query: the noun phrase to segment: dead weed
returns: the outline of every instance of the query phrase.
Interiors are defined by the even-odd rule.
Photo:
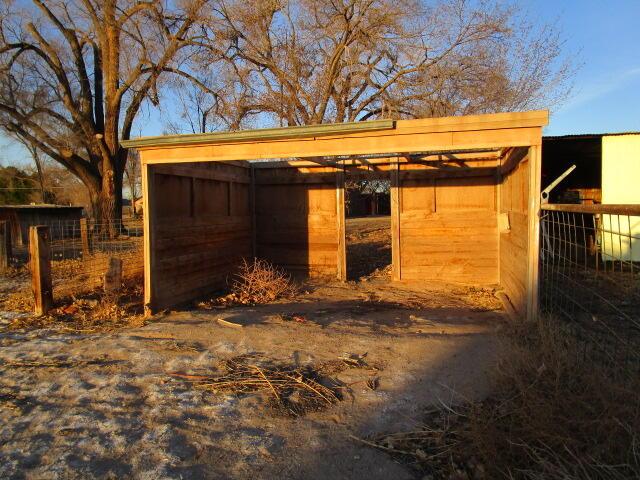
[[[232,280],[230,285],[231,293],[209,301],[197,302],[197,308],[210,309],[218,306],[247,305],[253,305],[270,303],[282,298],[293,297],[299,290],[287,273],[265,260],[255,258],[250,262],[244,258]]]
[[[239,395],[251,393],[262,393],[269,396],[268,404],[275,413],[295,417],[326,409],[342,399],[339,383],[321,373],[321,369],[317,369],[310,365],[301,367],[261,361],[248,356],[240,356],[218,362],[215,375],[193,375],[173,372],[169,375],[189,381],[196,387],[219,393]]]
[[[138,282],[133,282],[124,285],[119,292],[112,294],[106,294],[98,290],[83,295],[68,297],[58,300],[55,307],[46,315],[39,317],[15,318],[8,327],[12,329],[23,329],[46,328],[61,331],[69,331],[83,333],[107,332],[122,328],[134,328],[143,326],[145,322],[142,307],[142,288]],[[15,306],[21,306],[17,303],[22,298],[15,292]],[[30,306],[34,302],[29,296]],[[25,311],[32,311],[31,306]],[[5,309],[7,304],[5,299]]]

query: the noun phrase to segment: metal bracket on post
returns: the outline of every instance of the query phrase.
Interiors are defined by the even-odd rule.
[[[574,170],[577,168],[575,164],[570,167],[541,192],[541,204],[547,204],[548,202],[550,192],[561,182]]]

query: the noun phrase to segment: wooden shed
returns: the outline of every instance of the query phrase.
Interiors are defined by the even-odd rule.
[[[310,275],[325,275],[346,279],[344,175],[387,177],[391,180],[392,276],[394,281],[442,282],[501,286],[520,315],[534,316],[537,310],[539,215],[542,127],[548,123],[548,111],[523,112],[409,120],[381,120],[365,122],[142,138],[122,142],[125,147],[137,147],[142,161],[145,240],[145,306],[151,311],[183,303],[223,286],[242,257],[263,257],[292,271]]]

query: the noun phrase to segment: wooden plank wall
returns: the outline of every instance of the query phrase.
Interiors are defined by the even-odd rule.
[[[526,315],[527,309],[528,244],[529,233],[528,216],[529,186],[529,157],[526,150],[512,152],[511,156],[506,159],[507,171],[503,173],[502,182],[500,186],[500,212],[508,216],[510,230],[500,233],[500,283],[515,309],[521,315]]]
[[[339,231],[336,184],[338,169],[333,167],[301,167],[297,168],[255,168],[255,200],[256,248],[257,256],[295,273],[312,276],[316,275],[337,277],[338,273]]]
[[[207,293],[226,286],[227,280],[242,258],[251,256],[250,169],[234,165],[210,162],[202,163],[152,166],[154,199],[150,202],[154,210],[153,224],[151,228],[152,240],[152,269],[153,305],[157,310],[189,301]]]
[[[394,258],[400,264],[394,268],[394,276],[401,280],[432,280],[472,284],[495,284],[499,282],[497,215],[497,160],[490,161],[466,162],[467,168],[445,171],[421,164],[403,163],[399,165],[397,183],[399,187],[397,195],[399,204],[394,209],[400,220],[391,223],[400,231]]]

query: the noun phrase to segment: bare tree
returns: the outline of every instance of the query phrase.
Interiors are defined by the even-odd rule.
[[[139,198],[141,191],[141,164],[137,152],[132,152],[130,160],[127,164],[125,170],[125,178],[130,195],[131,201],[131,209],[134,216],[135,216],[135,201]]]
[[[431,2],[416,0],[272,0],[257,2],[237,0],[216,0],[208,24],[209,32],[195,43],[208,50],[212,62],[223,59],[237,80],[249,93],[231,100],[241,122],[256,116],[264,123],[294,125],[365,120],[369,118],[431,116],[478,113],[556,105],[568,93],[572,66],[562,59],[561,40],[553,27],[535,28],[524,21],[518,11],[489,0],[477,2],[454,0]]]
[[[189,79],[191,75],[187,66],[195,44],[191,37],[200,31],[195,28],[206,0],[186,0],[179,2],[120,0],[32,0],[32,5],[6,0],[0,0],[0,121],[6,130],[26,141],[62,165],[79,178],[88,189],[94,213],[101,221],[108,222],[121,218],[123,177],[128,151],[120,146],[120,138],[128,140],[136,117],[144,101],[158,104],[164,76],[169,73]]]

